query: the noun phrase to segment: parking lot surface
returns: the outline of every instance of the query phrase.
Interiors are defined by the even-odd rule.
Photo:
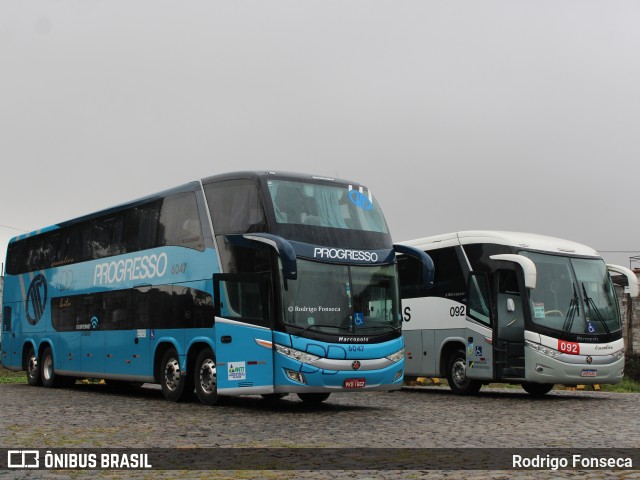
[[[196,402],[175,404],[164,400],[158,388],[146,386],[131,392],[115,392],[100,384],[78,385],[69,389],[47,389],[18,384],[0,385],[3,411],[0,421],[3,448],[197,448],[226,447],[291,449],[291,458],[295,461],[295,448],[334,448],[364,451],[369,448],[560,448],[640,448],[640,417],[637,413],[640,395],[597,392],[553,391],[543,398],[535,399],[518,389],[485,388],[475,397],[455,396],[445,387],[413,387],[390,393],[386,392],[333,395],[322,405],[307,405],[292,394],[281,401],[269,402],[259,397],[236,397],[220,406],[206,407]],[[409,471],[342,471],[322,472],[315,470],[277,471],[232,471],[216,472],[215,478],[320,478],[329,476],[343,478],[571,478],[640,478],[640,471],[567,470],[554,472],[537,470],[508,472],[415,470]],[[214,478],[209,471],[159,472],[98,471],[90,476],[107,478]],[[83,478],[88,472],[51,471],[21,472],[0,471],[0,478],[15,478],[17,473],[24,478]]]

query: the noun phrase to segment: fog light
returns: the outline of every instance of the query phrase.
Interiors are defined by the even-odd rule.
[[[396,380],[400,379],[403,375],[403,370],[399,370],[396,374],[393,381],[395,382]]]
[[[538,373],[542,373],[544,370],[542,366],[538,365],[537,365],[535,369],[536,372]]]
[[[306,380],[303,374],[302,373],[286,369],[285,370],[286,374],[288,378],[296,382],[303,384],[307,384]]]

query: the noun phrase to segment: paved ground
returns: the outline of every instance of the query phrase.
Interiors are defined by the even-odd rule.
[[[332,396],[325,404],[310,407],[292,395],[277,403],[269,403],[258,397],[240,397],[223,406],[207,407],[194,403],[177,404],[165,401],[157,388],[145,388],[126,394],[110,392],[102,385],[78,385],[71,389],[52,390],[19,384],[0,385],[3,412],[0,418],[1,448],[119,447],[147,448],[242,447],[293,447],[363,449],[367,447],[452,448],[470,447],[593,448],[640,448],[639,394],[555,391],[541,399],[534,399],[518,389],[483,389],[476,398],[454,396],[444,387],[411,388],[392,393],[369,393]],[[385,471],[381,472],[331,471],[331,477],[350,478],[536,478],[640,478],[640,470],[635,472],[572,471],[558,472],[527,471],[522,472],[452,471]],[[217,472],[216,478],[317,478],[330,476],[316,471],[276,471]],[[136,472],[136,478],[198,478],[213,478],[209,472]],[[56,471],[21,472],[22,478],[83,478],[87,473]],[[94,475],[104,478],[130,478],[132,472],[101,471]],[[0,471],[0,478],[15,478],[16,471]]]

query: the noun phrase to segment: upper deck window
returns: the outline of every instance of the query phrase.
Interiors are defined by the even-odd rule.
[[[382,213],[375,199],[366,190],[361,192],[356,188],[349,189],[346,185],[331,185],[271,179],[266,183],[273,203],[275,219],[278,224],[294,224],[385,233],[389,232]]]

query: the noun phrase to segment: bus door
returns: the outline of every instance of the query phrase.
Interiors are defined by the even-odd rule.
[[[492,327],[493,323],[492,307],[488,277],[486,273],[478,273],[474,272],[469,275],[467,290],[467,313],[468,319],[465,331],[467,343],[465,351],[466,361],[466,376],[471,379],[478,380],[493,380],[494,372],[493,360],[494,356]]]
[[[214,284],[215,334],[215,349],[217,372],[218,394],[242,395],[245,388],[247,393],[257,393],[262,394],[273,393],[274,375],[273,368],[271,294],[268,281],[261,274],[217,274],[213,276]]]
[[[1,349],[0,360],[8,365],[15,366],[20,365],[20,361],[17,355],[14,355],[14,350],[18,350],[13,348],[14,337],[15,337],[17,328],[19,324],[16,319],[18,319],[17,312],[14,313],[13,303],[11,306],[5,305],[3,309],[2,322]],[[17,306],[20,304],[14,304]]]
[[[521,291],[519,284],[516,270],[502,269],[495,272],[496,298],[495,352],[496,356],[495,362],[497,378],[502,379],[524,379],[525,372],[524,365],[524,333],[525,327]]]

